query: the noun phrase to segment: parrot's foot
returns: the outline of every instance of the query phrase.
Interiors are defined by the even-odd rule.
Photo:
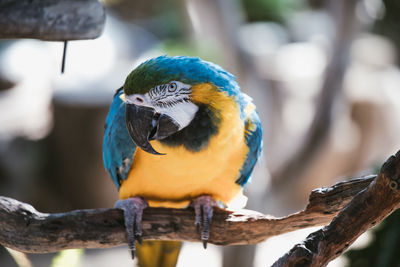
[[[115,208],[122,209],[124,212],[124,219],[125,225],[128,244],[130,251],[131,251],[132,259],[134,259],[136,247],[135,243],[136,239],[141,245],[142,241],[141,237],[142,235],[142,217],[143,211],[148,205],[147,201],[143,198],[139,197],[134,197],[123,200],[118,200],[115,205]]]
[[[218,205],[217,204],[217,203],[211,196],[205,195],[197,197],[194,201],[193,199],[193,204],[195,211],[195,222],[196,230],[199,234],[200,232],[200,227],[202,222],[202,226],[201,237],[203,243],[203,247],[206,248],[209,237],[210,229],[210,225],[212,220],[213,212],[213,207]]]

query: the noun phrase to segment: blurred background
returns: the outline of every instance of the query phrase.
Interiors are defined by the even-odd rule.
[[[284,216],[305,208],[311,189],[378,171],[383,161],[400,148],[400,73],[398,59],[400,48],[400,2],[394,0],[113,0],[103,0],[107,15],[105,29],[101,37],[94,40],[69,42],[64,75],[60,73],[63,43],[29,40],[0,40],[0,194],[29,203],[41,212],[62,212],[74,209],[112,207],[117,199],[117,192],[102,164],[102,142],[104,121],[115,90],[120,87],[131,70],[146,59],[163,54],[197,56],[220,65],[235,75],[242,89],[254,99],[264,126],[264,153],[245,192],[249,199],[247,208],[276,216]],[[205,252],[197,242],[184,244],[178,266],[268,266],[309,234],[314,228],[278,236],[256,246],[239,246],[224,248],[211,245]],[[400,244],[399,215],[395,212],[388,220],[365,234],[355,243],[347,254],[332,262],[329,266],[400,266],[395,250]],[[88,251],[81,252],[76,266],[133,266],[126,247]],[[51,266],[55,254],[27,255],[33,266]],[[0,247],[0,266],[17,266],[10,254]]]

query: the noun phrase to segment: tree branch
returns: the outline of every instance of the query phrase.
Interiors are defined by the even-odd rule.
[[[400,150],[396,155],[391,157],[384,163],[378,176],[370,176],[336,184],[329,188],[317,189],[311,192],[306,210],[281,218],[275,218],[247,210],[236,212],[220,209],[215,210],[209,243],[221,245],[255,244],[273,236],[303,228],[331,223],[322,229],[309,235],[304,242],[295,246],[275,263],[274,266],[325,266],[328,262],[342,254],[356,238],[368,229],[381,221],[400,206]],[[79,210],[64,213],[46,214],[38,212],[31,206],[6,197],[0,197],[0,244],[23,252],[36,253],[52,252],[69,248],[94,248],[115,246],[126,243],[122,211],[115,209]],[[200,241],[199,236],[195,231],[193,209],[177,209],[147,208],[143,215],[143,239],[164,240]]]
[[[309,235],[306,240],[301,243],[296,245],[287,253],[276,262],[272,266],[325,266],[332,260],[342,254],[360,235],[373,226],[380,222],[395,210],[400,207],[400,192],[399,188],[400,178],[400,150],[395,156],[391,156],[383,165],[379,174],[375,180],[365,189],[355,196],[326,227]]]
[[[126,240],[122,211],[114,209],[78,210],[64,213],[48,214],[38,212],[30,205],[5,197],[0,197],[0,243],[5,246],[17,250],[30,253],[47,253],[69,248],[94,248],[115,246],[125,244]],[[375,176],[367,177],[339,183],[329,188],[314,190],[310,196],[310,201],[305,210],[282,218],[274,218],[254,211],[246,210],[235,212],[219,209],[215,210],[211,230],[210,243],[222,245],[255,244],[273,236],[308,227],[322,225],[329,223],[335,214],[359,192],[365,188],[374,180]],[[181,240],[186,241],[200,241],[194,226],[194,213],[192,209],[175,209],[149,208],[144,211],[143,220],[143,239]]]

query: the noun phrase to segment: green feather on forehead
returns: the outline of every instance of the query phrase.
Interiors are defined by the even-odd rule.
[[[239,88],[235,80],[235,77],[218,66],[212,63],[204,61],[198,58],[181,56],[177,57],[160,56],[156,58],[148,60],[140,65],[128,75],[124,85],[124,90],[127,95],[134,94],[142,94],[146,93],[155,86],[165,84],[171,81],[180,81],[184,83],[193,85],[201,83],[211,83],[215,85],[221,90],[226,92],[230,95],[234,95],[239,93]]]
[[[176,78],[166,74],[167,70],[163,69],[158,66],[157,62],[151,60],[143,63],[129,74],[126,79],[124,86],[124,90],[127,95],[134,94],[144,94],[148,92],[152,88],[158,85],[164,84],[175,79]]]

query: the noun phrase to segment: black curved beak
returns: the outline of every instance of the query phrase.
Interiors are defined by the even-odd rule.
[[[128,131],[134,143],[143,150],[149,153],[156,155],[164,155],[164,154],[157,152],[151,145],[149,141],[152,140],[160,140],[165,138],[179,130],[179,125],[170,117],[164,114],[157,113],[154,108],[142,106],[138,106],[133,104],[126,104],[126,122]]]

